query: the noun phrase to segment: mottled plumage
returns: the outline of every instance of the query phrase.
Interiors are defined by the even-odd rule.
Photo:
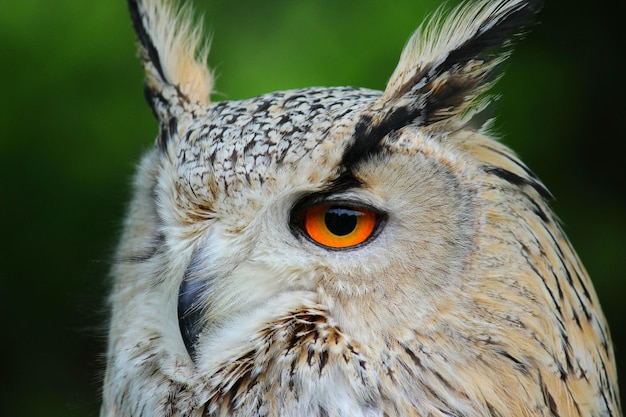
[[[271,93],[243,101],[211,102],[213,83],[201,42],[201,29],[193,23],[190,8],[180,11],[165,0],[128,0],[146,76],[145,93],[161,127],[156,143],[140,164],[115,267],[102,417],[195,416],[423,416],[621,416],[614,356],[607,325],[588,275],[547,204],[550,194],[537,177],[506,147],[494,139],[481,113],[488,101],[487,90],[498,76],[498,67],[541,6],[536,0],[482,0],[464,3],[448,14],[438,13],[410,39],[384,92],[351,87],[313,88]]]

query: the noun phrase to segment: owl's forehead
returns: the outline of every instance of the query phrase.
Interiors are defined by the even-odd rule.
[[[360,114],[381,96],[381,92],[362,88],[340,87],[336,88],[311,88],[271,93],[247,100],[218,102],[207,109],[205,113],[192,119],[188,127],[179,126],[179,140],[176,144],[177,164],[180,171],[192,176],[186,179],[198,185],[206,180],[206,174],[211,173],[219,188],[238,188],[237,185],[263,182],[270,178],[273,172],[282,168],[294,167],[311,162],[328,167],[336,166],[344,149],[349,143]]]

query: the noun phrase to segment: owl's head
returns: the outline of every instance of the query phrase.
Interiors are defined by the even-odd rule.
[[[384,91],[345,87],[311,88],[271,93],[243,101],[212,102],[213,77],[208,69],[199,25],[194,24],[190,8],[178,8],[163,0],[128,0],[146,76],[145,95],[161,127],[156,142],[141,162],[113,274],[112,309],[102,416],[201,415],[618,415],[617,384],[609,332],[588,276],[546,202],[551,195],[532,172],[490,133],[490,120],[482,112],[489,103],[489,88],[498,79],[500,66],[540,7],[540,0],[468,0],[448,14],[438,13],[410,38]]]
[[[538,10],[538,1],[485,1],[469,3],[444,18],[440,13],[413,35],[406,46],[384,92],[355,88],[313,88],[273,93],[242,101],[211,102],[213,83],[197,26],[192,23],[188,7],[181,12],[160,1],[129,1],[146,75],[145,94],[161,126],[155,147],[145,158],[137,178],[137,192],[122,245],[122,268],[143,269],[131,279],[144,279],[146,285],[163,285],[158,311],[176,329],[179,324],[188,350],[195,351],[200,334],[215,332],[240,317],[255,317],[260,309],[287,309],[310,301],[325,306],[344,330],[382,329],[431,315],[459,283],[476,247],[476,231],[485,220],[484,202],[477,196],[486,173],[505,162],[509,174],[524,179],[530,174],[512,155],[486,137],[484,120],[479,117],[487,99],[484,93],[498,75],[498,66],[508,54],[510,44]],[[177,328],[169,337],[180,336]]]
[[[213,78],[206,65],[206,49],[188,8],[179,11],[162,0],[129,1],[146,75],[145,94],[161,128],[156,143],[141,163],[114,274],[112,344],[145,346],[132,352],[145,360],[159,356],[161,371],[183,379],[223,361],[268,325],[304,307],[323,311],[330,324],[366,347],[413,329],[462,354],[471,337],[486,338],[522,358],[528,341],[525,335],[506,339],[522,322],[554,307],[537,273],[548,267],[538,258],[575,257],[569,247],[554,249],[561,232],[544,200],[550,193],[512,152],[489,136],[489,122],[481,113],[489,101],[488,92],[512,46],[541,5],[536,0],[484,0],[465,3],[447,15],[438,13],[410,38],[384,91],[355,88],[312,88],[271,93],[243,101],[211,101]],[[129,364],[128,355],[113,355],[119,369]],[[533,327],[537,333],[553,331],[538,324]],[[446,338],[444,333],[468,336]]]

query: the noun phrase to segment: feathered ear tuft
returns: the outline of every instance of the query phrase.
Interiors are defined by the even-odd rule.
[[[213,87],[213,77],[207,66],[208,43],[203,41],[202,25],[194,20],[191,6],[178,7],[165,0],[128,0],[131,17],[138,38],[139,52],[147,77],[145,86],[147,98],[158,118],[163,120],[172,105],[186,102],[208,106]]]
[[[427,125],[484,107],[478,99],[498,77],[496,67],[509,56],[513,44],[525,31],[541,7],[541,0],[485,0],[475,1],[467,0],[461,4],[446,17],[441,11],[437,12],[426,26],[420,26],[410,39],[404,49],[397,67],[392,75],[381,100],[388,113],[400,112],[422,124]]]

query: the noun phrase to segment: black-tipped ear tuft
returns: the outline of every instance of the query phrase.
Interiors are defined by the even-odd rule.
[[[138,0],[128,0],[129,10],[133,27],[137,35],[137,39],[142,49],[147,53],[149,61],[152,63],[162,79],[166,78],[161,65],[161,60],[158,51],[152,41],[152,39],[146,29],[146,24],[143,20],[146,14],[141,12]]]
[[[146,74],[145,92],[150,104],[158,118],[163,121],[169,119],[172,107],[187,103],[206,105],[210,104],[210,97],[213,86],[213,78],[206,64],[208,47],[202,42],[202,26],[194,21],[192,11],[189,6],[181,8],[167,0],[128,0],[129,11],[138,40],[139,52]]]
[[[427,125],[485,108],[480,97],[499,76],[498,65],[507,58],[515,41],[524,34],[542,6],[542,0],[482,0],[464,2],[446,16],[439,11],[426,26],[420,27],[410,39],[401,56],[400,61],[389,82],[380,102],[390,115],[396,113],[388,109],[402,107],[407,109],[406,113],[414,117],[412,121],[419,116],[419,123]]]

